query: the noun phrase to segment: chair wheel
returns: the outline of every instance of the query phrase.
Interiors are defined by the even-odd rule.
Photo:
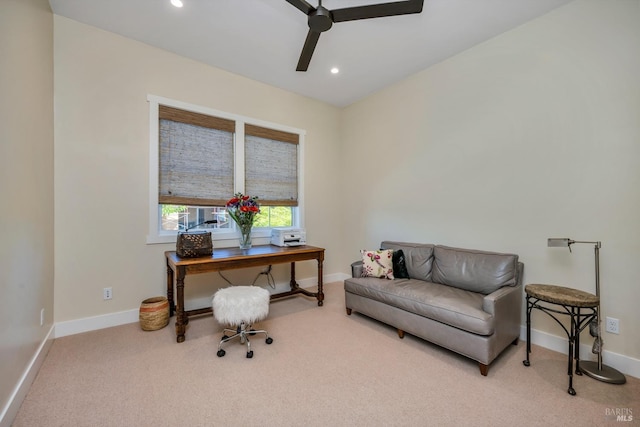
[[[250,329],[249,334],[250,335],[254,335],[256,334],[255,329]]]
[[[225,340],[229,338],[229,336],[225,335],[224,334],[221,338],[221,340]]]
[[[271,344],[273,343],[273,339],[271,337],[267,337],[269,338],[266,338],[265,342],[267,343],[265,344]]]
[[[217,351],[217,355],[218,357],[222,357],[226,354],[225,350],[221,349]]]
[[[253,351],[249,351],[248,353],[247,351],[246,358],[252,358],[253,356]]]

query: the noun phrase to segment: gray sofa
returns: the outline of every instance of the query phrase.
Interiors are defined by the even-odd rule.
[[[354,262],[352,266],[352,277],[344,281],[346,311],[348,315],[355,311],[383,322],[397,328],[399,337],[403,338],[406,332],[463,355],[478,362],[481,374],[486,376],[491,362],[510,344],[517,344],[520,331],[522,303],[522,277],[524,265],[518,261],[518,255],[456,248],[437,245],[384,241],[380,249],[402,250],[404,261],[409,278],[393,278],[362,277],[362,261]]]

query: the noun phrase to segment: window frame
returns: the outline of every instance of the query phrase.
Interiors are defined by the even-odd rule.
[[[298,205],[292,208],[293,227],[304,228],[304,142],[306,131],[300,129],[205,107],[154,95],[148,94],[147,99],[149,106],[149,187],[148,233],[146,239],[147,244],[175,243],[178,231],[161,230],[160,209],[158,193],[159,177],[159,105],[161,105],[235,121],[234,148],[234,193],[243,192],[245,187],[244,178],[245,174],[244,163],[245,124],[258,126],[299,135],[297,158],[298,166],[298,180],[297,184],[298,198]],[[215,229],[212,233],[212,239],[224,245],[232,245],[239,239],[235,228],[229,229]],[[255,244],[268,244],[271,236],[271,228],[254,228],[252,234]]]

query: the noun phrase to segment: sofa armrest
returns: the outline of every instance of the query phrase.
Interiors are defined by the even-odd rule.
[[[503,310],[505,305],[511,305],[512,302],[517,301],[519,307],[522,296],[522,286],[504,286],[499,289],[483,297],[483,311],[493,315],[495,315],[501,310]]]
[[[351,265],[352,275],[353,278],[361,277],[362,275],[363,267],[363,263],[360,259],[360,261],[353,262]]]
[[[505,286],[484,297],[482,307],[484,311],[494,316],[495,322],[495,332],[501,336],[506,335],[514,337],[518,337],[520,333],[520,329],[522,306],[522,285],[515,286]]]
[[[485,296],[483,300],[483,311],[484,311],[495,316],[498,313],[503,312],[514,306],[518,308],[517,313],[518,317],[517,320],[519,324],[522,304],[522,280],[524,267],[523,263],[519,262],[517,268],[517,277],[516,286],[505,286]]]

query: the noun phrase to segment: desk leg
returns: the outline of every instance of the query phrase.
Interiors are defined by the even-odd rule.
[[[186,272],[184,267],[177,267],[177,273],[176,288],[177,294],[176,317],[176,321],[175,326],[177,338],[177,342],[180,343],[185,341],[185,327],[188,322],[188,319],[185,312],[184,301],[184,280]]]
[[[526,356],[526,360],[522,361],[525,366],[530,366],[530,362],[529,358],[531,350],[531,311],[533,307],[530,302],[530,298],[527,294],[526,301]]]
[[[173,292],[173,288],[174,274],[173,269],[169,265],[168,259],[167,261],[167,297],[169,304],[169,313],[170,317],[174,315],[175,311],[175,304]]]
[[[318,306],[323,306],[324,295],[323,290],[323,257],[318,257],[318,292],[311,292],[300,287],[295,278],[295,262],[291,262],[290,283],[290,291],[277,294],[272,294],[270,299],[272,300],[300,293],[307,296],[316,298]]]
[[[290,267],[290,287],[291,291],[296,291],[299,287],[299,286],[296,281],[295,274],[295,262],[291,262]]]

